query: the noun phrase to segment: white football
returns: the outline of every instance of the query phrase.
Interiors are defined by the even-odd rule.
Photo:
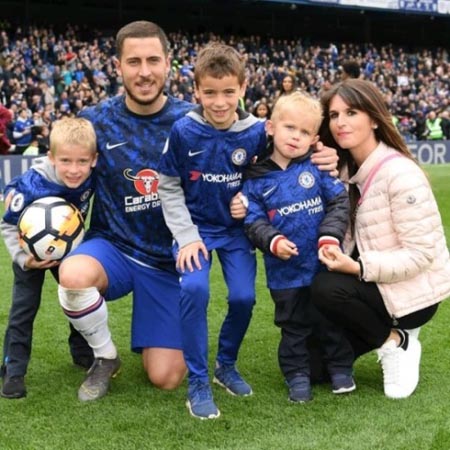
[[[73,205],[62,198],[56,197],[45,197],[35,201],[26,207],[19,218],[18,224],[20,245],[26,253],[32,255],[39,260],[59,260],[61,259],[80,244],[84,236],[84,220],[79,210]]]

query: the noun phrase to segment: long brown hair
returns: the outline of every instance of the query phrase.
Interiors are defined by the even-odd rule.
[[[355,174],[358,168],[349,151],[343,149],[338,146],[331,133],[329,125],[330,121],[329,112],[330,103],[335,96],[339,95],[348,106],[354,109],[365,112],[373,121],[378,127],[374,129],[376,141],[382,141],[387,145],[417,163],[394,124],[390,113],[381,93],[373,83],[365,80],[357,79],[347,79],[344,81],[336,84],[322,94],[321,101],[324,113],[324,119],[322,123],[320,133],[321,139],[324,144],[337,149],[339,157],[338,168],[340,172],[346,171],[349,178]],[[357,203],[359,199],[360,195],[358,188],[351,184],[349,187],[349,192],[351,207],[350,216],[352,231],[354,230],[354,217]]]

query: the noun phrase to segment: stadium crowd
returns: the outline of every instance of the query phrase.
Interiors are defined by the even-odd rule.
[[[173,32],[168,34],[171,44],[172,72],[167,90],[176,97],[194,102],[193,74],[196,56],[201,48],[210,41],[222,41],[237,48],[246,60],[248,85],[244,105],[247,111],[255,112],[259,103],[267,104],[269,112],[277,97],[285,92],[283,80],[290,79],[291,88],[304,90],[314,95],[319,95],[342,77],[345,62],[351,61],[361,77],[372,81],[380,88],[393,115],[393,119],[403,136],[408,140],[425,139],[450,139],[450,105],[449,101],[450,81],[449,55],[445,48],[408,50],[399,46],[349,43],[336,43],[318,44],[303,38],[278,39],[256,35],[248,36],[221,36],[211,33],[190,34],[183,32]],[[121,79],[114,66],[114,36],[94,30],[87,31],[68,24],[62,33],[49,26],[13,27],[5,21],[0,26],[0,153],[12,152],[33,154],[45,152],[48,147],[48,135],[53,121],[64,116],[74,116],[82,109],[123,91]]]

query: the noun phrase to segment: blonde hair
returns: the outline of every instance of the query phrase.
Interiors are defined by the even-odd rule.
[[[89,149],[94,155],[97,150],[97,144],[95,131],[93,125],[88,120],[81,118],[72,118],[68,117],[63,119],[55,121],[52,125],[52,129],[50,135],[50,152],[54,155],[59,146],[67,144],[72,145],[78,145]]]
[[[303,92],[295,91],[293,93],[279,97],[274,106],[271,116],[271,121],[276,121],[281,115],[284,109],[295,105],[300,110],[299,115],[306,111],[313,116],[316,121],[315,131],[318,132],[323,119],[323,110],[320,101]]]

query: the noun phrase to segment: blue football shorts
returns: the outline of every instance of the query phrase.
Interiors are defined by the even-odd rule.
[[[70,255],[88,255],[96,259],[103,266],[108,278],[108,288],[104,296],[107,301],[118,299],[132,292],[133,304],[131,330],[131,349],[138,353],[144,348],[151,347],[181,349],[181,332],[179,302],[180,296],[179,275],[175,272],[170,272],[139,263],[128,257],[120,251],[108,240],[101,238],[93,238],[81,243]]]

